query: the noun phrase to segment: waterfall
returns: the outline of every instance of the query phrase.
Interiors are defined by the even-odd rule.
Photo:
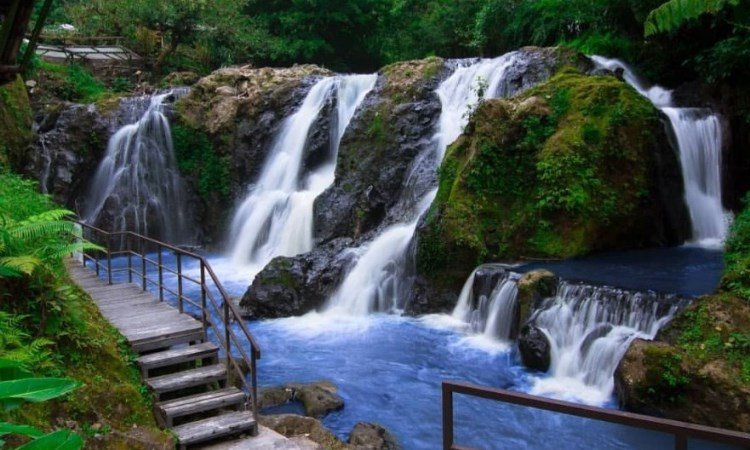
[[[537,379],[531,390],[531,394],[571,397],[590,403],[601,404],[609,400],[614,388],[613,375],[618,364],[631,342],[637,338],[652,340],[660,328],[673,317],[680,305],[673,297],[663,297],[651,292],[634,292],[611,288],[563,282],[558,285],[556,296],[545,300],[541,308],[534,312],[529,323],[542,331],[549,341],[551,361],[548,377]]]
[[[187,203],[184,184],[178,171],[173,151],[171,132],[168,120],[164,113],[167,103],[187,93],[187,89],[176,89],[169,92],[147,97],[121,100],[126,108],[126,116],[134,121],[139,113],[140,119],[120,128],[109,140],[106,152],[93,178],[81,215],[85,223],[101,225],[114,231],[128,230],[176,243],[189,243],[193,237],[191,226],[191,215],[186,207]]]
[[[637,77],[629,67],[620,61],[596,56],[590,57],[597,66],[610,70],[622,70],[625,81],[647,98],[668,117],[677,139],[677,143],[684,181],[685,198],[691,218],[693,241],[699,245],[709,247],[721,246],[728,232],[729,216],[722,204],[721,162],[722,136],[719,117],[708,109],[700,108],[677,108],[672,105],[671,92],[658,86],[647,87],[645,82]]]
[[[373,241],[365,244],[356,250],[358,258],[345,277],[341,285],[324,306],[324,311],[329,314],[363,315],[376,311],[398,311],[405,306],[411,285],[407,272],[409,264],[413,259],[411,244],[419,219],[429,208],[437,192],[435,174],[447,148],[462,132],[468,121],[469,113],[479,100],[479,93],[484,99],[512,94],[513,89],[504,76],[508,68],[520,61],[521,55],[516,51],[493,59],[461,62],[450,77],[440,84],[436,92],[440,100],[442,109],[430,154],[418,156],[409,171],[396,210],[403,212],[398,222],[383,229]]]
[[[314,85],[297,111],[286,119],[270,151],[258,181],[250,187],[248,194],[233,216],[230,233],[232,264],[250,269],[252,277],[276,256],[291,256],[312,250],[313,244],[313,206],[315,198],[333,183],[338,146],[347,126],[359,105],[374,86],[377,76],[373,74],[323,78]],[[327,103],[331,101],[335,92],[337,102],[336,130],[332,130],[330,159],[305,177],[303,163],[306,145],[311,128]]]
[[[516,325],[518,315],[517,286],[518,274],[501,269],[499,278],[492,286],[488,286],[489,292],[473,288],[478,272],[482,269],[478,268],[471,273],[464,285],[451,316],[458,321],[466,324],[465,330],[472,334],[481,334],[488,338],[504,341],[509,341],[515,337]]]

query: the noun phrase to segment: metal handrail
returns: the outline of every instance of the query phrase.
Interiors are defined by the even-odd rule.
[[[444,381],[442,385],[443,431],[443,450],[473,450],[469,447],[454,444],[453,393],[461,394],[493,400],[607,422],[656,431],[673,435],[675,439],[675,450],[687,450],[689,438],[698,439],[736,446],[740,448],[750,448],[750,434],[724,429],[711,427],[617,410],[612,410],[530,395],[498,388],[486,387],[464,382],[452,381]]]
[[[129,231],[110,232],[79,221],[78,225],[103,239],[86,238],[90,241],[103,247],[103,251],[93,250],[92,255],[82,252],[84,267],[87,260],[92,261],[98,277],[101,270],[107,270],[107,283],[112,284],[112,273],[127,272],[129,283],[140,277],[140,288],[145,291],[149,284],[156,286],[160,302],[164,300],[165,290],[177,298],[179,311],[184,313],[184,301],[199,309],[204,330],[207,334],[209,328],[214,328],[217,342],[225,353],[227,369],[233,369],[249,396],[252,410],[256,417],[258,412],[257,393],[257,361],[261,356],[260,347],[216,274],[204,256],[188,251],[167,243]],[[200,280],[184,275],[182,271],[182,261],[185,257],[197,260],[200,265]],[[193,283],[200,287],[200,300],[195,300],[186,296],[183,287],[185,281]],[[163,274],[165,270],[177,276],[177,292],[165,286]],[[161,256],[165,250],[174,254],[176,258],[176,270],[165,266]],[[112,256],[127,256],[127,267],[112,270]],[[245,366],[250,372],[250,382],[247,377],[237,358],[231,356],[232,349],[239,354]],[[147,263],[157,268],[157,280],[150,279],[147,269]],[[146,251],[150,244],[157,252],[157,261],[146,257]],[[209,286],[209,280],[221,297],[218,302]],[[132,260],[134,256],[141,260],[140,270],[135,268]],[[121,249],[113,250],[113,242],[117,238]],[[217,315],[224,329],[222,333],[216,322]],[[232,324],[237,324],[240,336],[233,329]],[[250,347],[250,355],[244,350],[244,344]],[[133,243],[137,243],[138,252],[133,247]]]

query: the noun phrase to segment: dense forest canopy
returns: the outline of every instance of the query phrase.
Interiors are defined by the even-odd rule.
[[[152,57],[157,71],[189,69],[204,73],[223,65],[242,63],[282,66],[307,62],[320,64],[339,71],[367,72],[392,62],[435,55],[446,57],[493,56],[527,45],[568,45],[586,52],[622,58],[636,64],[645,75],[667,84],[698,78],[711,82],[731,80],[750,70],[750,0],[619,0],[211,0],[58,0],[48,22],[52,25],[70,23],[83,35],[122,35],[134,50]]]

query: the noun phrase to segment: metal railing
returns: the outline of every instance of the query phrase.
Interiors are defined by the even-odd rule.
[[[697,439],[735,446],[739,448],[750,448],[750,434],[638,414],[622,411],[599,408],[535,396],[523,393],[476,385],[469,383],[445,380],[442,384],[443,450],[474,450],[470,447],[454,444],[453,394],[460,394],[566,414],[579,417],[655,431],[674,435],[675,450],[688,450],[688,439]]]
[[[207,337],[209,330],[213,330],[215,337],[225,355],[227,370],[233,370],[249,397],[250,406],[256,417],[258,412],[256,362],[261,356],[260,348],[219,279],[204,257],[169,244],[130,231],[110,232],[77,221],[82,228],[84,239],[103,247],[103,251],[94,250],[83,253],[83,265],[91,261],[98,277],[105,270],[108,284],[112,284],[114,273],[126,272],[128,283],[138,282],[144,292],[152,285],[158,292],[159,301],[164,301],[166,292],[176,298],[179,311],[185,313],[185,304],[193,306],[197,311]],[[199,279],[186,275],[183,269],[186,258],[197,262],[199,267]],[[198,286],[200,294],[198,299],[190,298],[184,287],[185,282]],[[177,286],[175,291],[164,284],[164,272],[176,276]],[[112,269],[113,258],[118,256],[126,258],[126,267]],[[164,263],[163,252],[172,253],[175,257],[173,266]],[[149,257],[149,251],[156,254],[155,260]],[[232,357],[232,350],[238,354],[239,358]],[[246,370],[250,370],[250,382],[246,374]],[[148,267],[156,269],[150,275]],[[237,324],[237,331],[232,327]]]

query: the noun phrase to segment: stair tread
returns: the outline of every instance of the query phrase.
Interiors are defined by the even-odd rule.
[[[223,406],[239,404],[246,400],[245,393],[235,387],[231,387],[217,390],[158,403],[155,406],[165,413],[167,416],[174,417],[215,409]]]
[[[241,411],[228,413],[197,421],[188,423],[174,427],[172,430],[177,436],[179,443],[183,445],[196,443],[252,429],[255,425],[255,419],[251,411]]]
[[[210,342],[206,342],[198,344],[184,347],[176,349],[172,349],[140,356],[137,361],[141,366],[149,368],[154,367],[161,367],[173,364],[197,359],[208,356],[218,351],[218,346]]]
[[[226,367],[222,364],[216,364],[207,366],[146,379],[145,382],[151,389],[158,393],[162,393],[209,383],[221,380],[226,378]]]

